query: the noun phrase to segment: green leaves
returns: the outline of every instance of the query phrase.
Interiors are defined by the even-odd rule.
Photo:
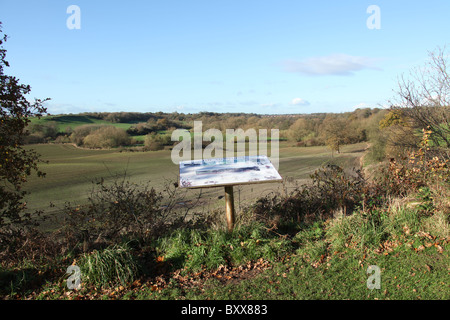
[[[37,171],[38,175],[43,175],[38,169],[39,155],[32,150],[27,150],[23,149],[24,137],[27,135],[26,128],[29,122],[29,117],[46,113],[46,108],[42,105],[49,99],[41,100],[36,98],[34,103],[30,103],[25,96],[30,93],[31,89],[29,85],[20,84],[18,79],[12,76],[9,76],[4,73],[4,68],[9,67],[9,63],[5,60],[6,54],[6,50],[1,46],[0,49],[0,228],[4,227],[17,226],[22,225],[30,221],[21,213],[25,207],[22,199],[25,193],[22,189],[23,185],[32,171]],[[3,35],[0,45],[6,41],[7,37]]]

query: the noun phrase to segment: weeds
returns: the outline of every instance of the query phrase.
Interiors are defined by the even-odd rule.
[[[117,245],[101,250],[95,250],[88,254],[83,254],[78,263],[81,270],[82,280],[97,287],[107,287],[119,285],[123,285],[124,286],[134,281],[139,273],[139,265],[131,253],[130,246],[126,245]]]
[[[172,264],[174,268],[184,267],[186,271],[197,271],[203,268],[211,270],[220,266],[220,265],[235,266],[262,258],[271,259],[276,259],[291,251],[290,242],[275,235],[270,235],[265,227],[259,223],[255,223],[246,227],[236,228],[231,234],[224,230],[218,230],[208,231],[183,229],[175,231],[172,235],[158,240],[158,255],[164,256],[165,260]]]
[[[271,226],[274,230],[278,229],[281,233],[295,234],[304,222],[307,224],[317,221],[323,220],[333,215],[336,210],[342,210],[345,214],[349,214],[364,201],[368,201],[363,192],[367,184],[359,170],[350,170],[346,171],[339,167],[334,165],[329,165],[318,170],[311,176],[312,180],[312,184],[298,187],[288,195],[278,195],[267,196],[258,200],[252,209],[257,219]]]

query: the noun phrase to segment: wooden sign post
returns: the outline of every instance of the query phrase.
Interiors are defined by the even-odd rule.
[[[179,186],[183,188],[200,188],[225,186],[225,202],[227,226],[229,233],[233,230],[235,222],[235,217],[233,185],[273,182],[281,182],[282,178],[268,158],[267,156],[244,156],[246,157],[219,158],[185,161],[180,162],[180,178]]]
[[[226,216],[228,231],[230,232],[234,229],[235,216],[234,201],[233,186],[225,186],[225,194],[226,212]]]

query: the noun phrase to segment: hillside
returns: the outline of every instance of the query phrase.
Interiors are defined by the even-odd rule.
[[[337,116],[315,115],[308,120],[316,125],[305,131],[299,130],[306,116],[266,117],[260,116],[208,114],[202,116],[207,124],[242,125],[245,129],[251,123],[263,129],[267,118],[274,119],[282,128],[283,140],[279,141],[280,172],[285,181],[278,185],[241,186],[235,190],[237,217],[236,226],[232,233],[225,231],[223,190],[218,188],[184,192],[177,187],[178,167],[172,163],[170,145],[158,151],[139,149],[77,147],[74,143],[57,141],[58,135],[73,139],[73,133],[90,126],[111,126],[123,130],[166,130],[168,125],[189,125],[189,119],[179,114],[158,115],[158,120],[142,123],[116,122],[90,115],[56,116],[33,120],[35,125],[52,125],[59,134],[42,144],[30,144],[26,148],[38,150],[43,161],[40,166],[48,175],[44,178],[30,177],[27,186],[27,209],[41,226],[20,231],[7,250],[2,251],[2,266],[0,272],[1,294],[4,299],[258,299],[448,299],[450,230],[449,211],[450,175],[446,161],[425,152],[431,148],[428,131],[424,130],[419,148],[391,161],[376,161],[377,157],[386,157],[389,148],[375,149],[381,146],[378,123],[385,115],[366,111]],[[342,136],[342,142],[327,142],[327,132],[333,132],[327,122],[340,126],[343,122],[359,134]],[[72,290],[66,269],[72,264],[81,269],[81,289]],[[379,275],[371,278],[369,266]]]

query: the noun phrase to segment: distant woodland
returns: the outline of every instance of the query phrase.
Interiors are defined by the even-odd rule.
[[[79,146],[90,148],[110,148],[132,146],[140,146],[142,150],[159,150],[174,143],[171,139],[171,131],[180,128],[192,130],[194,121],[202,121],[202,127],[203,131],[213,128],[218,129],[225,133],[225,129],[268,129],[278,129],[280,134],[280,140],[286,140],[300,147],[327,145],[334,151],[339,152],[342,145],[367,141],[373,144],[373,157],[380,160],[384,157],[387,144],[387,140],[384,134],[389,126],[398,124],[392,115],[392,111],[376,108],[367,108],[339,114],[331,113],[302,114],[292,115],[265,115],[241,113],[225,113],[203,112],[195,114],[152,112],[143,113],[135,112],[98,112],[64,115],[47,116],[29,125],[26,143],[73,143]],[[420,140],[420,130],[417,136]]]

